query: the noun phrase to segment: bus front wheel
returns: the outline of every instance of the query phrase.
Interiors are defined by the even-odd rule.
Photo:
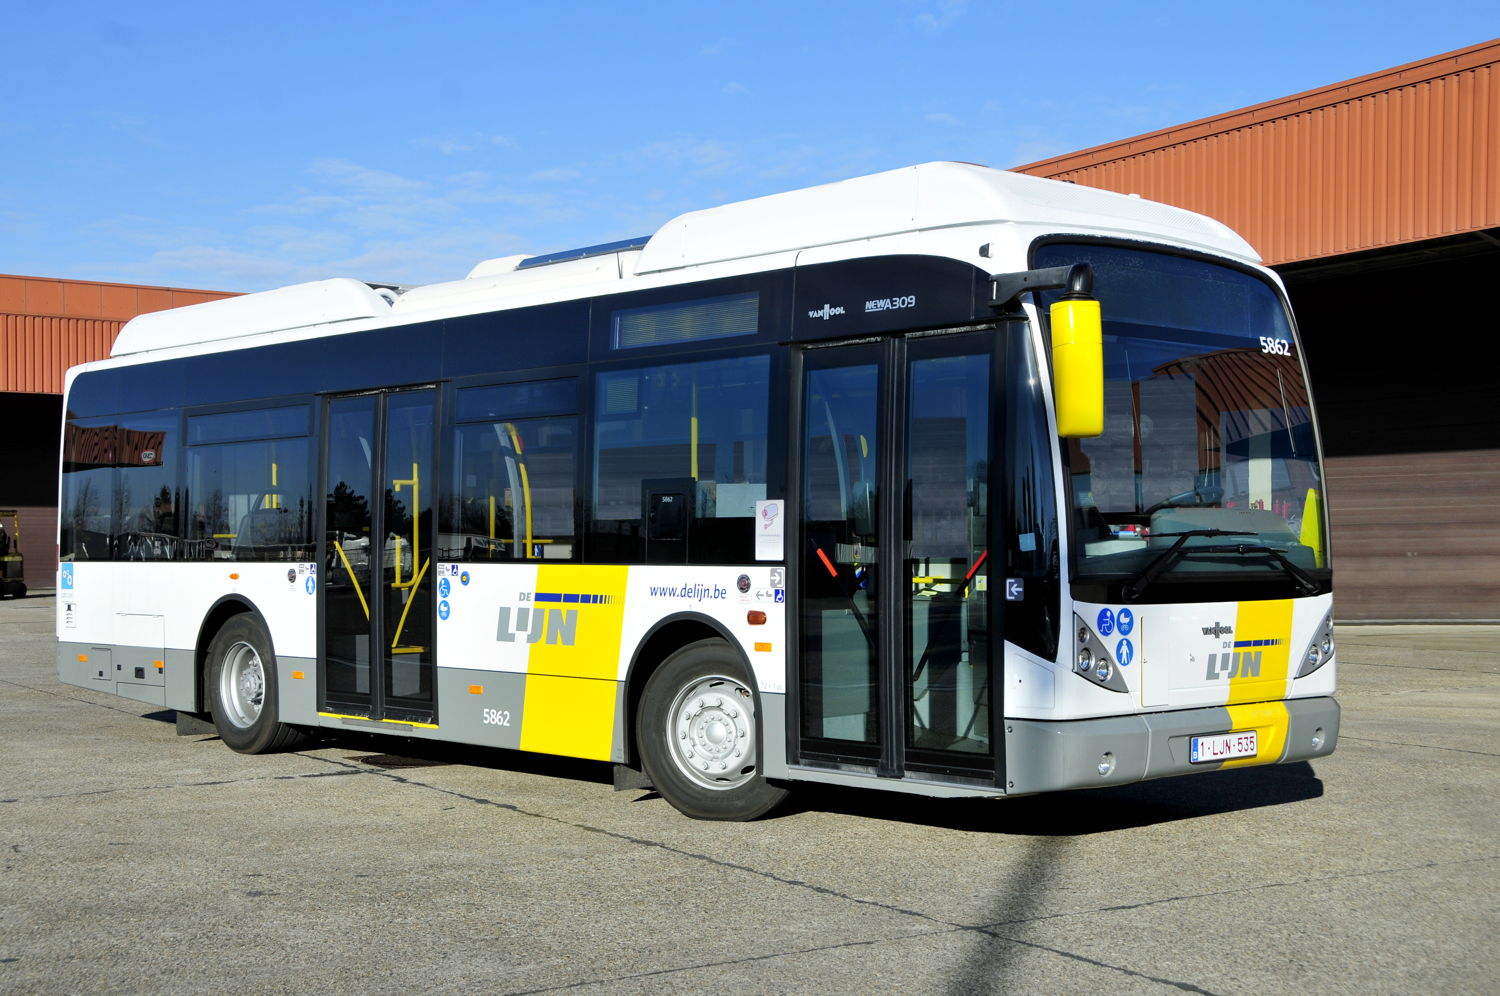
[[[708,820],[752,820],[770,811],[787,796],[786,790],[767,783],[761,772],[755,697],[743,666],[729,646],[720,640],[704,640],[675,651],[649,678],[638,706],[636,732],[643,766],[657,791],[674,807],[689,817]]]
[[[237,752],[251,754],[287,749],[301,742],[304,737],[302,731],[279,722],[277,718],[277,682],[274,657],[269,637],[262,623],[252,615],[242,614],[230,618],[214,637],[208,648],[206,687],[215,727],[224,743]]]

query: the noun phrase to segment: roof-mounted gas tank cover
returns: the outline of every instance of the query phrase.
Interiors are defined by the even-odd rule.
[[[349,278],[333,278],[141,315],[127,322],[116,339],[110,355],[117,356],[266,333],[387,316],[403,288],[392,284],[372,284]]]

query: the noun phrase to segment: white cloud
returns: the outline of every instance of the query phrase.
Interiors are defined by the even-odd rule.
[[[722,93],[729,95],[747,95],[752,92],[745,86],[735,81],[729,81],[722,88]]]
[[[915,21],[927,31],[938,31],[949,27],[965,14],[969,0],[936,0],[931,6],[930,10],[918,14]]]
[[[943,125],[953,127],[959,127],[962,123],[957,117],[950,113],[944,112],[934,112],[925,115],[925,120],[930,123]]]
[[[712,139],[679,138],[651,142],[623,155],[627,161],[652,163],[672,169],[688,171],[696,175],[720,175],[735,171],[741,158],[739,150],[721,141]]]
[[[438,152],[443,155],[457,155],[476,151],[485,147],[499,147],[509,149],[519,148],[519,144],[513,136],[505,135],[492,135],[471,134],[467,135],[446,135],[420,136],[410,139],[410,144],[414,147]]]

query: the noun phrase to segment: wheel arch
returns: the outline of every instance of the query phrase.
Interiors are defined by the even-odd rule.
[[[270,643],[273,657],[276,653],[270,626],[254,602],[240,594],[233,594],[220,597],[207,611],[200,626],[195,645],[194,668],[195,681],[194,698],[197,712],[206,713],[209,707],[205,688],[209,646],[227,621],[237,615],[250,614],[264,630]]]
[[[743,667],[755,699],[757,724],[761,723],[760,695],[755,671],[738,640],[717,620],[699,613],[679,612],[662,618],[649,629],[635,649],[626,673],[622,740],[627,765],[638,768],[641,762],[637,746],[636,715],[646,683],[663,662],[674,653],[691,644],[710,639],[721,639],[734,653]]]

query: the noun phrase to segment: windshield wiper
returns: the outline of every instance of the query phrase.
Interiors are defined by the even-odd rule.
[[[1176,537],[1174,544],[1155,558],[1122,589],[1125,599],[1132,600],[1138,598],[1148,585],[1179,557],[1191,553],[1264,554],[1275,560],[1304,595],[1316,594],[1320,588],[1319,582],[1294,563],[1280,551],[1266,545],[1239,543],[1185,547],[1186,540],[1193,537],[1210,537],[1259,535],[1252,531],[1233,531],[1213,529],[1202,529],[1170,533],[1155,533],[1156,537],[1171,536]]]
[[[1152,534],[1154,538],[1175,537],[1176,541],[1150,562],[1123,587],[1125,599],[1134,600],[1172,563],[1180,556],[1188,539],[1202,537],[1211,538],[1229,536],[1252,536],[1257,534],[1252,531],[1235,531],[1210,528]],[[1227,552],[1235,547],[1193,547],[1194,552],[1202,550],[1212,550],[1216,552]]]

